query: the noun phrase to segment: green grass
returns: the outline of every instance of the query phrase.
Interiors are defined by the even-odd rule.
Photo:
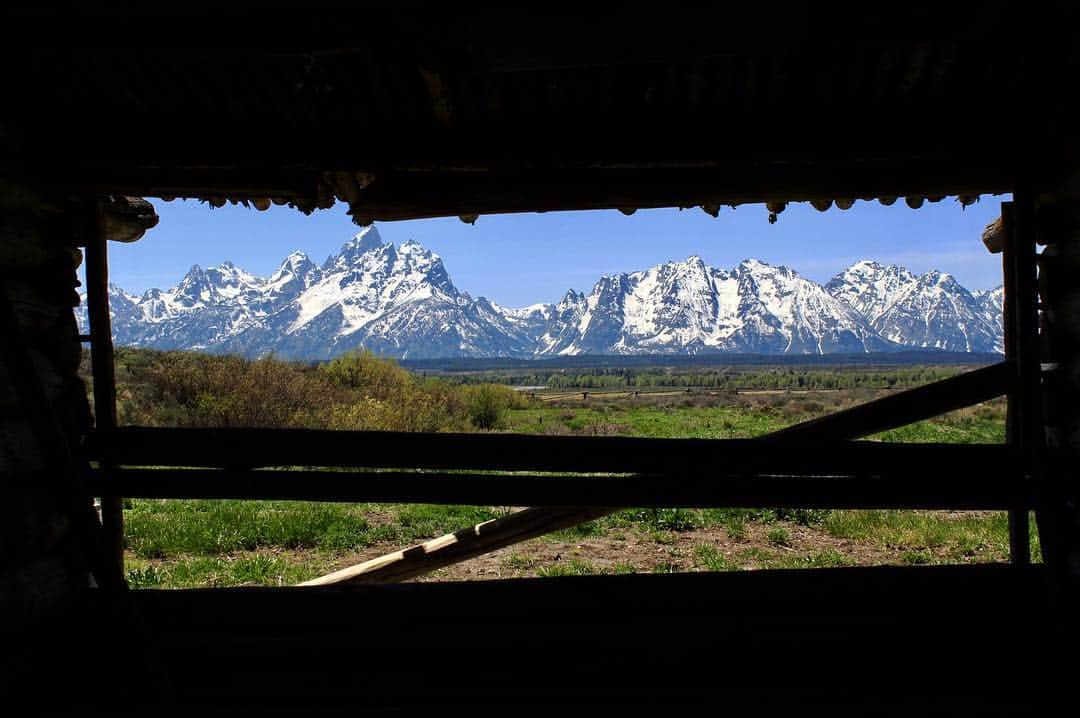
[[[778,399],[776,405],[766,404],[751,407],[741,404],[721,406],[685,406],[674,400],[668,404],[636,406],[631,403],[561,406],[547,406],[510,410],[504,423],[507,431],[522,433],[563,433],[589,435],[621,435],[660,438],[753,438],[836,409],[822,406],[818,402]],[[878,434],[868,439],[894,442],[999,443],[1004,441],[1003,407],[996,405],[987,405],[957,412]]]
[[[328,504],[282,501],[188,500],[134,500],[125,514],[125,532],[127,547],[137,558],[158,559],[189,555],[218,555],[271,547],[286,549],[319,549],[329,552],[350,551],[385,542],[405,543],[430,538],[494,518],[502,512],[483,507],[414,505]]]
[[[750,438],[781,428],[788,423],[781,415],[747,411],[737,406],[705,407],[668,406],[608,407],[574,407],[573,408],[543,407],[509,411],[506,423],[507,431],[523,433],[571,433],[589,435],[623,435],[662,438]]]
[[[541,577],[572,576],[594,575],[598,572],[591,562],[574,558],[565,562],[557,562],[550,565],[542,567],[537,571],[537,575]]]
[[[852,565],[852,561],[835,549],[826,549],[821,551],[795,556],[775,556],[768,559],[764,567],[778,569],[819,568],[835,568]]]
[[[252,556],[234,557],[200,556],[183,558],[156,565],[137,560],[129,560],[127,564],[127,579],[131,588],[184,588],[252,585],[259,586],[283,586],[292,585],[325,573],[323,565],[318,560],[299,563],[279,557],[257,554]]]
[[[821,525],[829,535],[856,541],[899,553],[905,563],[965,562],[978,555],[984,560],[1006,561],[1009,551],[1007,514],[1002,512],[954,517],[938,512],[892,511],[832,511]],[[1031,549],[1034,560],[1042,560],[1033,519],[1031,525]]]
[[[1004,443],[1005,437],[1004,422],[992,418],[975,416],[966,414],[959,416],[947,416],[925,421],[884,432],[873,437],[882,441],[905,443],[941,443],[974,444]]]
[[[769,531],[767,537],[770,544],[775,546],[786,547],[791,545],[791,535],[789,530],[785,527],[781,526],[777,526]]]
[[[696,566],[702,567],[710,571],[726,571],[735,570],[739,567],[730,561],[721,553],[717,547],[706,544],[700,544],[694,548],[694,561]]]
[[[514,552],[503,560],[503,565],[507,568],[517,571],[527,571],[533,568],[535,561],[531,558]]]
[[[140,558],[164,558],[181,554],[214,555],[273,546],[289,549],[314,548],[345,550],[370,545],[375,539],[375,528],[370,524],[361,508],[341,505],[294,502],[268,502],[220,500],[192,501],[136,500],[125,514],[126,545]]]

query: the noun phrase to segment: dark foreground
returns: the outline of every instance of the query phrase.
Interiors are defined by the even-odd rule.
[[[171,704],[180,715],[413,713],[523,715],[596,711],[638,715],[695,714],[967,715],[1040,714],[1053,704],[1070,661],[1054,659],[1053,645],[1074,646],[1059,624],[1041,569],[982,565],[909,568],[884,567],[662,576],[594,576],[469,583],[383,585],[345,589],[252,589],[134,592],[123,596],[139,619],[122,621],[92,598],[73,626],[50,625],[49,635],[35,635],[22,663],[3,667],[8,690],[30,691],[44,708],[154,711]],[[56,671],[80,678],[82,686],[61,695],[36,692]],[[104,684],[121,702],[100,703]]]

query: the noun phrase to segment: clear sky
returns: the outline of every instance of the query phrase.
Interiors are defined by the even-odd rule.
[[[568,288],[588,291],[600,275],[642,269],[697,254],[709,264],[729,269],[749,256],[773,264],[783,264],[821,283],[852,262],[865,258],[903,265],[918,273],[933,269],[949,272],[970,289],[985,289],[1000,285],[1001,257],[988,254],[979,239],[983,228],[998,215],[1002,197],[987,196],[965,210],[953,197],[912,211],[900,200],[890,207],[859,201],[847,212],[834,208],[821,214],[806,204],[791,204],[772,226],[762,205],[723,208],[716,219],[699,210],[642,210],[629,217],[615,211],[569,212],[483,216],[471,227],[454,218],[378,223],[382,239],[398,243],[412,238],[441,255],[457,288],[511,307],[558,300]],[[132,293],[174,286],[194,263],[207,268],[228,260],[257,275],[269,276],[289,252],[300,249],[320,264],[359,230],[350,220],[342,203],[309,216],[277,205],[265,212],[231,206],[215,209],[195,201],[153,202],[162,221],[135,245],[110,244],[110,280]]]

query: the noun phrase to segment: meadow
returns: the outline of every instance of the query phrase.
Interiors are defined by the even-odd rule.
[[[745,368],[728,377],[739,386],[709,384],[711,371],[663,385],[652,368],[646,390],[634,384],[581,391],[552,386],[540,391],[514,391],[504,384],[420,376],[364,353],[319,366],[184,353],[125,349],[118,352],[119,411],[122,423],[163,426],[301,426],[329,429],[374,429],[426,431],[503,431],[565,435],[614,435],[680,438],[750,438],[903,388],[959,371],[964,367],[814,370]],[[1008,559],[1007,519],[1001,512],[815,511],[772,509],[627,509],[592,522],[449,567],[420,580],[451,580],[606,573],[741,570],[882,564],[968,563]],[[126,566],[133,587],[183,587],[291,584],[507,513],[512,507],[492,507],[244,501],[128,500],[125,512]],[[905,442],[994,443],[1004,441],[1004,401],[997,400],[869,438]],[[816,388],[797,388],[799,374],[812,375]],[[763,388],[786,382],[789,388]]]

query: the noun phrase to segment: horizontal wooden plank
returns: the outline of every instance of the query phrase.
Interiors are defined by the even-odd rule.
[[[843,474],[873,466],[882,461],[901,461],[911,468],[947,465],[954,468],[979,465],[1004,468],[1010,462],[1019,466],[1017,456],[1003,445],[946,445],[867,442],[790,440],[778,451],[775,444],[754,440],[664,439],[504,434],[438,434],[387,432],[345,432],[290,429],[190,429],[126,427],[89,436],[89,458],[118,466],[167,466],[237,468],[280,467],[350,467],[508,471],[674,474],[710,471],[720,465],[745,473],[817,474],[831,469]]]
[[[344,502],[389,502],[518,506],[673,507],[739,507],[784,506],[810,508],[1002,509],[1012,505],[1032,505],[1039,485],[1029,481],[1019,481],[999,471],[958,472],[945,470],[918,472],[892,470],[875,476],[807,477],[744,475],[716,471],[709,478],[664,476],[604,477],[380,472],[188,470],[176,469],[124,469],[92,471],[87,484],[94,495],[146,498],[209,498],[297,500]]]

